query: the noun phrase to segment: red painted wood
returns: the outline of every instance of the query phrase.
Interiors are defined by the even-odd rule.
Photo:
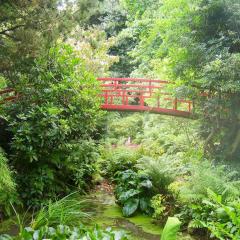
[[[2,90],[0,90],[0,104],[4,104],[6,102],[12,101],[16,99],[18,97],[14,89],[12,88],[6,88]]]
[[[178,99],[173,96],[171,97],[172,94],[166,90],[163,93],[164,88],[170,83],[168,81],[160,80],[155,80],[139,78],[98,78],[99,81],[101,81],[102,94],[99,95],[103,97],[104,101],[101,108],[108,111],[129,111],[138,112],[146,111],[154,113],[165,114],[175,116],[190,117],[192,113],[192,101],[184,99]],[[149,106],[146,100],[151,98],[154,99],[154,94],[157,93],[156,101],[155,105],[151,103]]]
[[[163,80],[157,80],[151,79],[135,78],[98,78],[98,80],[103,81],[122,81],[131,82],[129,81],[134,82],[143,82],[160,83],[167,84],[170,82]]]
[[[183,117],[191,117],[191,112],[185,111],[176,110],[163,108],[157,107],[151,107],[135,105],[124,105],[126,106],[120,105],[116,105],[104,104],[100,107],[104,110],[113,111],[121,111],[140,112],[146,112],[163,114],[168,115]]]

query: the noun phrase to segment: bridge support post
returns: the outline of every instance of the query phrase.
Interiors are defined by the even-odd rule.
[[[144,106],[144,98],[142,93],[140,96],[140,105],[143,106]]]
[[[174,98],[173,105],[173,110],[177,110],[177,106],[178,102],[177,98]]]

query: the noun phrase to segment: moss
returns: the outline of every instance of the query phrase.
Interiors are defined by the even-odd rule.
[[[121,208],[115,204],[111,206],[107,206],[103,213],[103,216],[114,218],[123,218]]]
[[[97,224],[101,226],[115,226],[116,223],[115,222],[116,218],[123,218],[122,215],[121,210],[117,205],[113,204],[114,205],[107,205],[103,208],[101,212],[98,213],[94,220],[94,224]]]
[[[162,227],[152,223],[152,221],[151,217],[146,216],[142,215],[137,215],[135,216],[127,219],[131,222],[139,227],[141,227],[144,232],[149,233],[155,235],[160,235],[162,231]]]
[[[110,205],[105,205],[96,215],[96,217],[93,222],[93,224],[97,224],[101,226],[106,227],[110,226],[116,229],[120,229],[124,230],[130,235],[131,239],[131,240],[135,240],[139,239],[140,236],[144,238],[140,238],[142,239],[159,239],[160,234],[161,232],[161,228],[151,223],[151,218],[146,216],[142,216],[140,215],[130,218],[124,218],[122,214],[121,208],[114,203]]]

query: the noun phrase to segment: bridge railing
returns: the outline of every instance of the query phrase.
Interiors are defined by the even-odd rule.
[[[128,110],[145,111],[160,112],[168,114],[181,115],[187,115],[191,114],[193,105],[191,100],[180,99],[173,97],[171,93],[167,91],[167,87],[170,83],[168,81],[137,78],[97,78],[101,82],[103,102],[102,108],[110,110]]]
[[[7,88],[0,90],[0,104],[3,104],[7,102],[14,101],[18,96],[18,95],[14,89],[12,88]]]

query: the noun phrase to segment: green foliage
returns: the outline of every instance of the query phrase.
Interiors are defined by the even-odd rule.
[[[9,216],[12,212],[12,208],[11,204],[19,204],[18,195],[17,197],[16,189],[16,185],[13,178],[13,175],[8,165],[8,162],[6,157],[5,154],[1,148],[0,149],[0,214],[3,214]]]
[[[71,239],[75,240],[80,239],[104,240],[112,239],[113,240],[125,240],[129,239],[125,233],[121,231],[116,231],[109,228],[105,230],[102,229],[97,226],[93,228],[88,228],[82,225],[78,227],[71,227],[64,225],[59,225],[55,227],[56,228],[44,226],[36,230],[33,229],[29,227],[25,228],[22,232],[20,232],[19,236],[13,237],[6,235],[1,235],[0,238],[2,240],[6,240],[39,239],[39,240],[43,239],[64,240]]]
[[[101,116],[99,109],[100,100],[98,97],[98,82],[93,75],[85,70],[84,64],[69,45],[60,45],[49,50],[48,56],[42,56],[37,62],[30,75],[25,76],[22,80],[16,87],[18,91],[23,93],[17,102],[6,107],[6,114],[10,124],[9,130],[13,136],[11,144],[11,160],[18,174],[19,191],[26,205],[39,206],[41,202],[50,198],[54,198],[60,194],[68,192],[71,187],[75,185],[84,191],[91,182],[91,177],[94,171],[93,163],[96,159],[95,145],[91,140],[91,138],[97,130],[97,123]]]
[[[205,152],[212,156],[216,156],[221,159],[235,159],[239,157],[240,142],[239,131],[239,111],[238,107],[239,91],[239,57],[240,49],[239,36],[240,22],[239,17],[240,5],[238,0],[224,0],[205,1],[181,0],[177,1],[173,0],[161,1],[158,5],[153,1],[140,1],[125,1],[128,9],[137,14],[131,14],[130,18],[131,22],[129,29],[133,26],[141,31],[139,37],[138,44],[131,53],[139,62],[139,68],[134,72],[138,74],[167,79],[174,83],[174,94],[180,98],[185,97],[189,97],[195,100],[195,111],[201,118],[201,129],[199,132],[202,136],[205,142]],[[202,91],[208,93],[208,98],[200,96]]]
[[[191,227],[195,227],[206,228],[211,232],[212,238],[213,236],[219,239],[239,239],[240,235],[240,204],[239,199],[232,201],[223,203],[222,195],[218,195],[209,189],[208,190],[208,198],[203,200],[201,204],[191,206],[193,215],[193,220],[190,224]]]
[[[75,226],[81,223],[85,220],[91,216],[86,212],[87,202],[84,200],[79,199],[76,195],[77,194],[71,194],[59,200],[54,202],[50,201],[49,202],[46,206],[43,206],[34,218],[31,224],[31,228],[35,230],[45,226],[51,227],[55,227],[60,224],[64,225],[68,224],[70,226]]]
[[[139,160],[138,168],[139,167],[145,173],[149,176],[151,180],[153,185],[153,189],[155,193],[159,193],[166,194],[169,192],[168,188],[169,186],[174,180],[177,173],[177,169],[176,167],[174,168],[173,164],[172,164],[168,162],[164,159],[158,159],[158,160],[148,157],[144,157]]]
[[[177,234],[180,229],[181,222],[177,219],[179,218],[173,217],[169,217],[164,228],[161,236],[161,240],[176,240],[177,238]]]
[[[158,115],[150,114],[145,116],[144,120],[143,129],[143,134],[137,135],[136,141],[141,143],[142,154],[146,156],[150,156],[157,159],[161,156],[166,159],[170,157],[169,162],[175,161],[179,161],[181,159],[185,161],[186,157],[184,156],[187,152],[191,150],[195,152],[201,150],[200,146],[202,143],[197,135],[196,130],[198,127],[198,123],[199,122],[185,119],[179,119],[162,116]]]
[[[100,28],[95,26],[91,28],[87,29],[77,27],[69,37],[67,42],[72,45],[81,59],[83,59],[86,66],[86,70],[90,72],[94,73],[95,76],[101,77],[108,76],[109,69],[114,63],[118,62],[118,56],[115,56],[108,54],[112,46],[115,44],[116,40],[114,37],[108,38],[105,32]]]
[[[227,170],[227,166],[221,165],[214,165],[207,161],[202,161],[201,164],[193,165],[190,170],[191,174],[186,180],[184,184],[180,188],[180,197],[183,201],[190,202],[196,202],[201,201],[208,196],[207,189],[210,189],[218,194],[222,196],[223,200],[231,199],[235,199],[239,195],[240,191],[239,186],[239,182],[237,179],[236,172]]]
[[[161,219],[163,216],[164,211],[166,210],[166,205],[165,207],[166,201],[164,195],[160,194],[158,194],[154,196],[151,200],[151,207],[152,207],[154,211],[153,216],[153,218],[157,219]]]
[[[15,184],[12,178],[12,174],[8,166],[7,159],[2,149],[0,147],[0,192],[2,193],[6,191],[11,191],[15,190]]]
[[[38,0],[31,2],[24,0],[12,2],[10,1],[3,1],[0,7],[0,13],[1,17],[0,22],[0,63],[0,72],[9,80],[8,85],[12,85],[19,81],[20,74],[29,73],[37,57],[43,53],[47,53],[50,47],[54,45],[58,39],[67,36],[76,25],[83,25],[83,23],[88,21],[92,14],[95,11],[99,1],[93,0],[78,0],[73,2],[68,0],[64,2],[60,0]]]
[[[150,204],[150,200],[153,194],[152,191],[152,183],[148,176],[143,174],[139,174],[131,170],[128,170],[123,172],[119,172],[116,176],[115,180],[117,184],[114,193],[118,204],[123,207],[122,210],[124,216],[129,217],[135,213],[139,210],[142,212],[149,214],[153,211]]]
[[[143,130],[143,118],[144,117],[139,114],[133,114],[122,117],[118,114],[119,115],[110,115],[108,118],[108,123],[107,134],[108,138],[115,138],[119,140],[119,139],[124,138],[124,140],[128,139],[129,136],[132,139],[136,139],[137,134],[142,134]]]
[[[126,171],[124,170],[132,169],[136,169],[136,164],[139,157],[138,153],[133,150],[122,147],[112,148],[111,146],[112,149],[107,148],[103,148],[101,151],[100,159],[98,160],[98,164],[102,175],[107,177],[109,178],[113,178],[117,172]]]

